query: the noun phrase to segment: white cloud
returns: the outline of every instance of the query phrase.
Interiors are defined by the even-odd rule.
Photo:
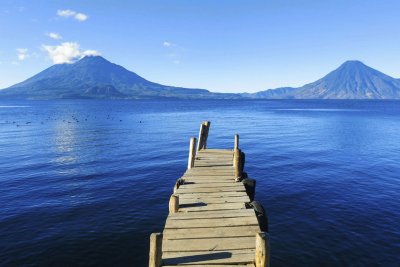
[[[84,14],[85,13],[81,13],[71,10],[68,9],[64,10],[58,10],[57,13],[58,16],[66,18],[72,17],[77,20],[82,22],[88,19],[88,15]]]
[[[65,17],[70,17],[75,15],[76,13],[75,11],[69,10],[58,10],[57,13],[58,16]]]
[[[46,35],[51,38],[55,40],[59,40],[63,38],[62,37],[60,34],[52,32],[48,33]]]
[[[53,61],[54,64],[71,63],[75,62],[75,61],[80,59],[85,56],[89,56],[100,55],[99,51],[93,50],[81,50],[79,44],[75,42],[64,42],[57,46],[54,46],[42,45],[42,50],[43,50],[48,53],[49,58]]]
[[[23,61],[29,57],[28,53],[28,49],[24,48],[18,48],[16,49],[17,53],[17,56],[19,61]]]
[[[81,52],[83,58],[83,56],[96,56],[101,54],[97,51],[95,50],[86,50]]]
[[[85,14],[81,13],[77,13],[74,17],[76,20],[80,21],[84,21],[88,19],[88,16]]]
[[[164,41],[163,44],[164,47],[171,47],[172,45],[172,43],[167,41]]]

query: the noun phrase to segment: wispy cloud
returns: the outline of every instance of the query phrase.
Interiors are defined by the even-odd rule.
[[[23,61],[29,57],[28,50],[29,49],[23,48],[18,48],[16,50],[17,52],[17,56],[19,61]]]
[[[170,47],[174,45],[170,42],[166,41],[163,42],[163,43],[164,48],[165,47]]]
[[[54,64],[71,63],[72,63],[81,58],[85,56],[97,55],[101,55],[98,51],[94,50],[81,50],[80,46],[78,43],[74,42],[64,42],[57,46],[42,45],[42,50],[46,52],[51,60],[52,60]]]
[[[181,64],[179,52],[182,50],[181,47],[180,47],[174,43],[173,43],[169,41],[164,41],[162,45],[165,47],[168,52],[166,56],[175,64]]]
[[[52,39],[57,40],[63,39],[62,38],[62,36],[60,34],[52,32],[48,33],[45,34]]]
[[[67,9],[65,10],[59,10],[57,11],[57,15],[61,17],[67,18],[71,17],[77,20],[82,22],[87,20],[89,16],[83,13],[78,12],[71,10]]]

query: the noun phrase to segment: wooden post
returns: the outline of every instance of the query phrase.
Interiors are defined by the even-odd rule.
[[[269,237],[268,233],[262,232],[260,232],[256,234],[256,241],[255,262],[255,267],[269,267],[270,265],[270,258]]]
[[[203,147],[203,137],[205,129],[205,125],[202,123],[200,126],[198,141],[197,146],[197,151],[200,151]]]
[[[240,151],[239,149],[235,149],[234,152],[233,162],[233,166],[235,167],[239,166],[240,160]]]
[[[195,155],[196,138],[192,137],[190,140],[189,154],[188,163],[188,169],[192,169],[194,167]]]
[[[203,149],[206,149],[207,145],[207,142],[209,130],[211,122],[210,121],[206,121],[202,123],[205,125],[205,130],[203,134]]]
[[[179,209],[179,196],[174,194],[172,195],[171,195],[169,203],[169,212],[172,213],[177,213]]]
[[[234,150],[239,149],[239,135],[237,134],[235,134],[234,139]]]
[[[150,237],[150,243],[149,262],[149,267],[161,267],[162,265],[162,233],[152,233]]]
[[[241,176],[242,178],[242,174],[243,168],[242,170],[242,165],[241,158],[242,160],[241,153],[240,149],[236,149],[234,152],[234,164],[235,176],[236,180],[240,180]]]
[[[197,151],[199,151],[203,149],[206,149],[207,143],[208,134],[211,122],[207,121],[205,121],[201,123],[199,133],[197,148]]]

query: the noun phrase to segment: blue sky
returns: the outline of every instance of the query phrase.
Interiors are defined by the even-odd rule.
[[[382,0],[321,0],[317,1],[305,0],[248,1],[232,0],[190,0],[128,1],[82,0],[24,1],[0,0],[0,89],[23,80],[56,63],[71,62],[87,54],[100,54],[109,60],[123,66],[149,80],[163,84],[195,88],[203,88],[219,92],[252,92],[283,86],[299,86],[318,79],[347,60],[357,59],[393,77],[400,78],[400,1]]]

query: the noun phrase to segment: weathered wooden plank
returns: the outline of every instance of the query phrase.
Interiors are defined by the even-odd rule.
[[[200,183],[201,182],[200,179],[212,179],[225,180],[232,179],[233,176],[234,178],[234,174],[220,174],[222,175],[216,174],[209,174],[205,175],[200,173],[201,174],[186,174],[181,177],[184,179],[193,179],[195,182],[198,178]]]
[[[221,161],[209,160],[196,160],[196,161],[194,164],[195,167],[202,166],[200,167],[215,168],[221,168],[226,167],[227,169],[233,166],[232,163],[234,161],[230,160]]]
[[[195,156],[195,160],[198,162],[206,161],[213,162],[227,162],[231,163],[232,166],[233,162],[233,154],[229,156],[222,156],[218,155],[214,156]]]
[[[183,176],[182,179],[189,183],[193,183],[193,182],[198,184],[211,183],[217,183],[215,182],[224,183],[231,183],[235,182],[233,174],[232,176],[226,176],[222,177],[214,176],[197,176],[199,177],[191,176]]]
[[[188,267],[254,267],[254,264],[249,264],[241,265],[243,264],[237,265],[238,264],[230,265],[232,264],[226,265],[227,264],[219,265],[221,264],[216,265],[214,264],[210,264],[202,265],[204,264],[198,265],[191,265],[193,264],[187,265],[186,264],[183,266]],[[176,267],[176,265],[167,265],[169,266],[163,265],[163,267]]]
[[[250,201],[249,197],[230,197],[218,198],[202,197],[198,197],[196,198],[180,198],[179,204],[182,205],[186,205],[191,204],[193,205],[198,203],[213,204],[233,203],[243,203],[248,202]]]
[[[220,163],[214,162],[197,162],[194,164],[194,168],[204,168],[202,167],[210,168],[211,165],[214,168],[221,168],[228,167],[231,168],[231,164],[229,163],[224,162]],[[229,168],[225,168],[227,169]]]
[[[174,220],[174,219],[178,220],[193,219],[220,218],[226,218],[247,217],[254,217],[255,213],[253,209],[241,209],[234,212],[230,211],[211,211],[203,212],[183,213],[179,213],[169,214],[168,219]]]
[[[243,183],[237,182],[236,181],[232,179],[228,179],[224,181],[220,181],[217,179],[211,180],[212,182],[207,183],[203,182],[199,179],[185,179],[184,178],[185,182],[178,187],[180,188],[184,188],[188,189],[193,188],[209,188],[228,187],[244,187]]]
[[[182,212],[200,212],[218,210],[231,210],[244,209],[246,208],[244,203],[225,203],[221,204],[205,204],[187,205],[189,206],[182,205],[179,207],[179,211]]]
[[[225,166],[215,167],[205,166],[203,167],[197,167],[187,170],[188,173],[195,173],[208,171],[219,172],[227,172],[234,171],[234,168],[231,166]]]
[[[210,162],[209,165],[202,167],[196,167],[189,170],[190,171],[197,171],[203,169],[215,169],[224,170],[233,168],[233,162],[232,160],[232,164],[228,165],[228,164],[225,166],[214,166],[210,164],[212,164],[215,162]],[[201,161],[200,162],[201,164]]]
[[[247,196],[247,193],[245,192],[239,191],[241,192],[220,192],[202,193],[183,193],[179,194],[180,199],[181,198],[194,197],[202,197],[206,196],[215,197],[226,197],[231,196],[236,197],[243,196]]]
[[[222,176],[235,176],[235,172],[234,171],[226,172],[216,172],[209,171],[205,172],[198,172],[186,173],[182,176],[186,177],[190,177],[205,176],[217,177]]]
[[[224,192],[240,192],[245,191],[245,189],[244,185],[240,186],[236,186],[218,187],[214,188],[210,187],[193,187],[195,188],[188,187],[184,187],[186,188],[179,187],[177,190],[177,194],[188,193],[205,193]]]
[[[214,238],[203,238],[193,239],[163,240],[163,252],[174,252],[197,251],[217,251],[235,249],[255,249],[255,245],[254,236],[250,237],[236,237]]]
[[[222,172],[220,173],[234,171],[234,167],[230,166],[215,167],[205,166],[203,167],[197,167],[187,170],[186,173],[196,173],[208,171],[211,172],[211,171],[216,172]]]
[[[207,172],[201,172],[197,173],[188,173],[183,175],[182,177],[183,179],[187,178],[200,179],[217,179],[219,180],[230,179],[235,176],[234,172],[225,173]]]
[[[238,264],[230,265],[232,264],[226,265],[227,264],[219,265],[221,264],[216,265],[214,264],[210,264],[202,265],[204,264],[198,265],[199,264],[191,265],[193,264],[186,265],[186,264],[183,266],[188,267],[255,267],[255,265],[253,264],[244,264],[236,265]],[[167,265],[169,266],[163,265],[163,267],[171,267],[175,266],[176,267],[176,265]]]
[[[200,153],[205,153],[203,154],[210,153],[222,153],[220,154],[227,153],[231,153],[234,151],[230,149],[221,149],[207,148],[207,149],[197,152]]]
[[[188,228],[174,229],[165,229],[163,233],[164,239],[182,239],[205,238],[230,237],[245,237],[245,236],[254,238],[256,234],[260,229],[258,225],[253,225],[249,226],[236,226],[226,227],[204,228],[194,228],[186,229]]]
[[[229,160],[232,164],[233,156],[234,155],[224,156],[219,155],[211,156],[202,156],[196,155],[198,156],[195,156],[196,161],[201,161],[205,160],[212,161],[225,161],[229,162]]]
[[[234,171],[234,167],[230,166],[224,166],[210,167],[208,164],[207,166],[197,167],[191,168],[193,169],[186,170],[186,173],[194,173],[207,172],[205,171],[211,172],[211,171],[220,173]]]
[[[233,168],[232,168],[225,170],[207,169],[208,168],[195,167],[196,168],[192,169],[191,170],[186,172],[186,174],[203,175],[223,175],[234,175],[235,173]],[[195,169],[197,170],[195,171],[191,171]]]
[[[225,185],[229,185],[237,183],[237,182],[234,181],[232,177],[229,177],[229,179],[210,178],[198,178],[200,179],[193,178],[189,178],[183,179],[187,182],[185,183],[188,184],[192,183],[198,185],[214,187],[214,184]]]
[[[225,164],[226,166],[224,167],[232,167],[233,165],[233,158],[225,159],[217,159],[205,158],[201,159],[196,158],[196,163],[205,163],[210,164],[210,169],[212,165],[211,164],[217,164],[215,163],[221,164]]]
[[[204,265],[205,264],[217,264],[221,263],[226,264],[245,264],[254,262],[255,250],[235,250],[219,251],[197,252],[163,252],[163,265],[177,265],[196,264],[196,263]]]
[[[226,218],[206,218],[187,220],[172,220],[168,218],[165,225],[165,229],[169,229],[192,228],[209,228],[218,227],[241,226],[245,226],[258,225],[258,222],[255,216],[250,217],[246,217]]]

